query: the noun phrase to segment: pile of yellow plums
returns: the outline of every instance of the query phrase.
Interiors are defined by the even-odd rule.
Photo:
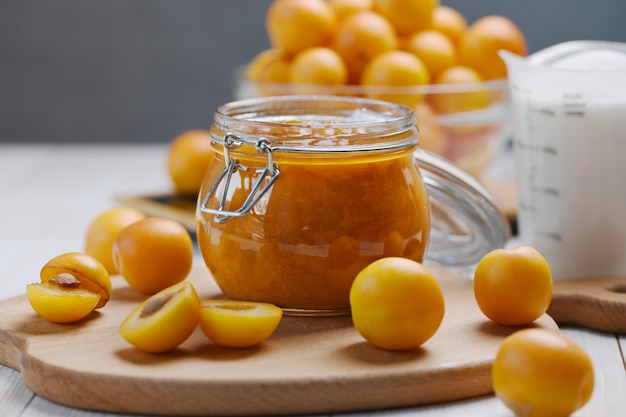
[[[507,68],[498,53],[502,49],[524,57],[528,51],[526,39],[519,27],[509,18],[499,15],[485,15],[470,24],[457,9],[442,4],[437,0],[274,0],[267,9],[265,24],[270,47],[253,56],[245,70],[239,95],[244,97],[292,94],[327,94],[348,95],[379,99],[413,107],[420,130],[420,148],[442,155],[475,176],[479,176],[491,159],[490,143],[498,136],[505,117],[504,107],[507,94]]]
[[[409,86],[479,81],[507,78],[506,66],[497,53],[501,48],[522,56],[527,53],[526,40],[520,29],[508,18],[497,15],[486,16],[469,25],[465,18],[454,8],[439,4],[438,0],[273,0],[266,14],[266,27],[271,49],[260,52],[249,65],[247,74],[249,78],[259,81],[305,84],[345,84],[387,86]],[[432,103],[441,111],[453,111],[453,103]],[[413,97],[407,104],[416,104]]]

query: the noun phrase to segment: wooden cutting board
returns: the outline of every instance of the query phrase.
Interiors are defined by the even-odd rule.
[[[604,277],[600,276],[589,278],[554,280],[553,298],[547,313],[560,325],[576,325],[605,332],[626,334],[626,277],[622,276]]]
[[[68,406],[108,412],[174,415],[264,415],[341,412],[399,407],[461,399],[490,393],[492,389],[490,375],[491,365],[502,339],[520,328],[500,326],[485,318],[474,303],[471,281],[444,268],[433,266],[433,270],[442,283],[446,304],[444,320],[438,332],[419,349],[397,352],[379,349],[364,341],[353,327],[349,316],[329,317],[284,317],[274,335],[257,347],[242,349],[222,348],[210,342],[198,329],[178,350],[165,354],[148,354],[131,347],[118,333],[120,322],[145,296],[129,288],[119,276],[114,277],[114,296],[107,305],[80,323],[67,325],[49,323],[34,314],[24,295],[0,302],[0,362],[21,372],[24,383],[37,394]],[[218,297],[221,293],[205,268],[197,266],[189,276],[202,298]],[[557,324],[545,314],[533,325],[558,330]]]

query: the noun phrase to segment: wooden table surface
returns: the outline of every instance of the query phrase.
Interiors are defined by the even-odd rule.
[[[67,145],[45,144],[34,145],[0,144],[0,185],[2,213],[0,223],[0,299],[24,294],[26,284],[38,281],[40,268],[46,261],[63,252],[82,250],[85,231],[91,220],[102,211],[115,206],[117,196],[166,192],[171,188],[166,170],[166,149],[164,145]],[[626,335],[607,334],[574,327],[564,327],[561,331],[582,346],[590,356],[594,365],[596,380],[594,393],[589,403],[573,417],[626,416]],[[105,417],[109,414],[79,410],[56,404],[35,395],[22,383],[20,373],[0,364],[0,416],[6,417],[66,416],[79,417]],[[348,414],[352,416],[488,416],[513,417],[512,413],[493,395],[456,402],[399,409]]]

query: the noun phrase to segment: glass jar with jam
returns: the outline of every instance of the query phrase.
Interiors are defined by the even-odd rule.
[[[491,249],[501,246],[508,236],[507,223],[484,190],[468,175],[433,155],[418,151],[418,133],[413,112],[407,107],[381,101],[335,96],[291,96],[241,100],[221,106],[215,113],[211,134],[216,157],[209,170],[199,194],[197,212],[197,240],[203,259],[223,293],[230,298],[273,303],[293,314],[334,314],[349,310],[349,291],[355,277],[366,265],[381,257],[400,256],[423,262],[429,244],[435,249],[431,259],[456,266],[470,265]],[[420,161],[430,170],[427,177],[423,175]]]

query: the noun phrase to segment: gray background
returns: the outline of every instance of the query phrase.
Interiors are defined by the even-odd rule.
[[[264,26],[265,11],[272,0],[1,0],[0,5],[0,142],[167,142],[185,129],[209,127],[215,107],[233,99],[233,71],[269,45]],[[442,4],[450,5],[461,11],[470,23],[483,15],[496,14],[507,16],[517,23],[527,37],[530,53],[563,41],[586,39],[626,41],[626,0],[442,0]]]

